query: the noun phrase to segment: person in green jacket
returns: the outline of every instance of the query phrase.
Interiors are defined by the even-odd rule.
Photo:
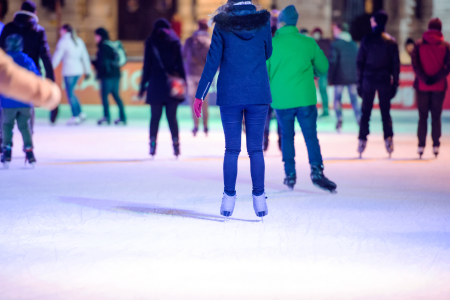
[[[336,184],[327,179],[323,173],[324,167],[319,142],[317,136],[317,127],[316,123],[318,115],[316,104],[317,104],[316,89],[313,76],[319,76],[327,73],[329,65],[326,57],[313,38],[301,35],[296,27],[298,19],[298,13],[294,5],[289,5],[278,15],[278,29],[273,40],[273,53],[267,64],[273,102],[271,106],[275,109],[278,121],[281,127],[282,139],[282,153],[286,176],[284,183],[292,190],[296,182],[295,157],[294,137],[295,133],[294,127],[296,118],[300,124],[306,144],[311,168],[311,178],[314,185],[332,193],[336,192]]]

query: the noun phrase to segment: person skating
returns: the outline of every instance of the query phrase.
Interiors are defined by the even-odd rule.
[[[32,135],[30,126],[30,122],[32,114],[32,105],[19,102],[11,98],[0,95],[0,99],[2,110],[2,146],[3,152],[1,157],[1,161],[5,166],[7,168],[12,156],[12,142],[14,124],[16,120],[23,139],[23,150],[26,155],[25,161],[33,165],[36,161],[33,152],[33,148]],[[28,70],[33,72],[37,75],[40,74],[32,59],[27,55],[22,52],[23,48],[23,40],[21,36],[17,34],[10,34],[5,40],[5,50],[7,51],[8,55],[12,57],[15,63]]]
[[[36,14],[36,4],[30,0],[26,0],[21,6],[21,10],[14,14],[14,19],[11,23],[6,24],[0,36],[0,47],[5,50],[5,41],[8,36],[12,34],[18,34],[22,36],[24,45],[23,48],[23,53],[27,54],[32,59],[39,70],[39,61],[41,58],[45,71],[46,78],[54,81],[54,72],[51,61],[50,49],[48,43],[45,28],[38,24],[39,20]],[[50,112],[50,119],[51,123],[55,123],[58,112],[58,106]]]
[[[334,106],[337,119],[336,130],[341,131],[343,119],[342,112],[342,94],[344,87],[347,87],[357,123],[360,124],[361,112],[357,97],[357,68],[356,61],[358,52],[358,48],[350,35],[348,25],[344,23],[333,24],[333,32],[335,39],[331,45],[331,53],[329,59],[330,68],[328,73],[329,79],[329,83],[335,87]]]
[[[120,67],[117,62],[118,54],[111,45],[109,34],[107,30],[103,28],[99,28],[95,30],[95,38],[98,49],[96,59],[93,63],[94,66],[97,71],[97,77],[101,83],[101,95],[104,117],[97,121],[98,125],[102,125],[104,123],[110,124],[111,119],[110,115],[108,95],[112,95],[119,109],[119,118],[114,121],[115,125],[122,124],[126,125],[126,118],[124,106],[119,94],[119,87],[121,74]]]
[[[217,103],[220,108],[221,118],[225,136],[225,154],[223,167],[224,179],[224,190],[220,212],[224,216],[228,217],[232,215],[235,206],[236,196],[235,188],[237,175],[238,157],[241,150],[241,143],[242,121],[245,116],[247,148],[250,159],[252,183],[253,206],[255,213],[259,218],[268,215],[264,186],[265,169],[264,156],[262,147],[264,127],[269,105],[272,101],[266,63],[272,53],[272,41],[270,23],[270,14],[267,10],[258,11],[250,1],[229,0],[227,4],[220,6],[215,15],[210,21],[215,24],[212,41],[207,60],[199,85],[196,96],[195,109],[197,117],[201,117],[201,109],[203,102],[219,66],[221,71],[218,78]]]
[[[274,51],[272,56],[267,62],[269,76],[273,102],[271,106],[275,109],[278,121],[281,126],[282,140],[282,153],[286,176],[284,183],[292,190],[296,182],[295,157],[294,137],[295,133],[294,127],[296,118],[301,127],[306,144],[311,168],[311,178],[314,185],[327,191],[334,193],[337,188],[336,184],[326,178],[323,172],[324,168],[317,132],[317,105],[316,89],[314,81],[314,72],[322,75],[327,73],[329,65],[326,57],[313,38],[307,37],[299,33],[296,27],[299,15],[295,7],[291,4],[281,12],[278,18],[278,30],[273,40]]]
[[[381,11],[376,11],[370,20],[373,32],[363,38],[360,47],[357,58],[358,76],[358,94],[363,99],[362,106],[362,114],[360,124],[358,150],[360,157],[365,150],[369,133],[369,123],[376,92],[378,92],[379,103],[382,119],[385,143],[386,149],[390,157],[394,150],[393,141],[393,131],[392,120],[390,114],[391,100],[396,94],[399,84],[400,62],[398,46],[394,38],[385,32],[385,28],[388,18],[387,12]]]
[[[416,78],[414,85],[416,91],[419,115],[418,132],[418,153],[421,159],[426,143],[428,114],[431,112],[431,123],[432,129],[431,134],[433,142],[433,152],[436,158],[439,152],[441,132],[441,118],[445,96],[447,88],[447,77],[450,72],[450,44],[444,41],[442,33],[442,23],[438,18],[430,20],[428,25],[428,29],[423,35],[422,39],[417,41],[412,54],[412,63]]]
[[[150,131],[150,155],[154,156],[156,152],[157,136],[162,112],[164,106],[172,137],[174,154],[177,158],[180,154],[179,130],[176,113],[178,105],[183,99],[178,98],[171,95],[171,89],[168,76],[176,76],[185,79],[186,77],[182,59],[180,40],[172,29],[170,23],[165,19],[160,19],[155,22],[152,33],[145,43],[145,52],[142,78],[140,88],[139,96],[141,99],[146,92],[146,103],[150,105],[151,110]]]
[[[64,78],[65,87],[68,101],[71,107],[72,112],[72,116],[67,123],[69,125],[78,125],[86,119],[86,115],[82,112],[80,103],[74,92],[75,87],[80,77],[84,74],[86,79],[90,78],[91,68],[90,58],[85,45],[81,38],[77,37],[75,29],[70,24],[66,24],[61,27],[60,32],[61,37],[57,44],[52,60],[53,67],[56,69],[61,62],[63,63],[62,74]]]
[[[329,75],[325,74],[318,77],[318,82],[319,92],[321,96],[322,102],[322,113],[319,117],[329,117],[329,102],[327,90],[328,84],[328,76]],[[330,56],[331,44],[330,39],[323,37],[323,32],[321,28],[315,28],[312,32],[312,36],[316,41],[321,50],[322,50],[327,58]]]
[[[198,23],[199,29],[189,38],[186,41],[182,51],[183,59],[185,63],[186,78],[187,86],[187,91],[190,104],[192,107],[192,113],[194,122],[193,135],[196,136],[199,126],[199,118],[196,117],[194,110],[195,96],[203,69],[205,64],[211,41],[211,37],[208,30],[207,20],[200,20]],[[205,100],[203,107],[203,128],[206,135],[208,132],[208,101]]]

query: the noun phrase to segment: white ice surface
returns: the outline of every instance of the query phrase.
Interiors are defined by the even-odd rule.
[[[156,159],[149,160],[147,124],[133,122],[127,127],[96,127],[92,122],[79,127],[50,126],[38,121],[35,136],[37,164],[35,169],[24,167],[20,136],[15,136],[14,158],[9,170],[0,170],[0,299],[260,299],[450,299],[450,134],[444,130],[440,157],[435,161],[428,146],[423,160],[417,160],[415,128],[395,136],[395,151],[392,159],[388,161],[381,134],[372,134],[363,160],[356,159],[356,134],[321,133],[319,137],[325,162],[325,174],[338,185],[338,194],[330,195],[311,185],[305,146],[300,132],[296,138],[298,183],[293,193],[283,185],[283,168],[274,133],[266,162],[266,187],[270,214],[260,223],[252,210],[249,163],[243,142],[237,186],[238,198],[233,220],[226,222],[218,215],[223,187],[222,179],[223,133],[214,128],[207,139],[201,134],[193,139],[187,128],[181,132],[182,155],[179,160],[173,159],[168,129],[161,128]]]

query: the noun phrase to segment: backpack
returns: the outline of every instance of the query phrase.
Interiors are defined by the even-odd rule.
[[[127,59],[125,51],[121,42],[122,41],[108,41],[110,40],[103,42],[107,45],[113,49],[115,56],[113,62],[112,60],[112,65],[116,67],[120,67],[124,66],[127,61]]]

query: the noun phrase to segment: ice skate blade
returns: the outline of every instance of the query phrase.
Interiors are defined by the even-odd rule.
[[[337,190],[336,189],[330,190],[320,186],[314,183],[313,184],[314,186],[324,191],[328,192],[332,194],[337,194]]]
[[[3,165],[4,169],[9,169],[9,162],[4,162]]]

